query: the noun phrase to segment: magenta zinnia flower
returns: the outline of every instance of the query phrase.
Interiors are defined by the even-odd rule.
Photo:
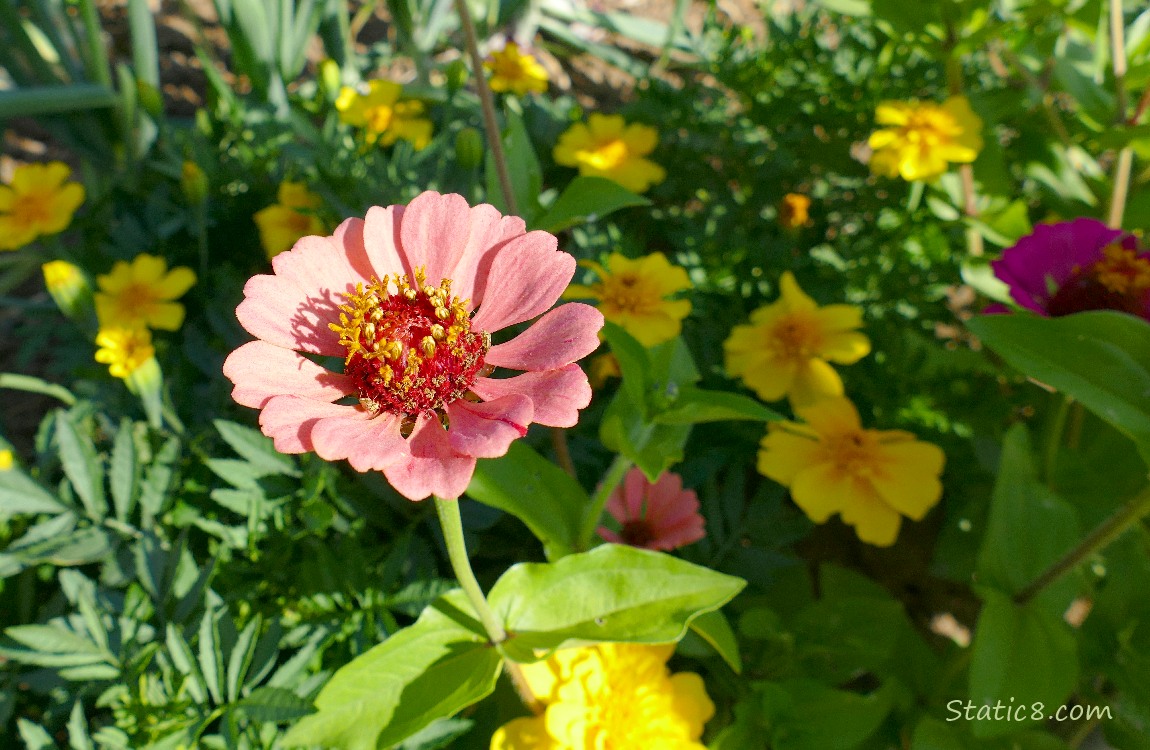
[[[705,537],[703,517],[699,513],[699,503],[695,491],[683,489],[682,480],[677,474],[665,473],[652,485],[640,469],[632,468],[608,498],[606,509],[619,523],[622,529],[617,533],[601,526],[597,532],[604,540],[654,550],[670,550],[690,544]]]
[[[1012,298],[1020,305],[1041,315],[1057,317],[1090,310],[1117,310],[1150,319],[1150,255],[1138,253],[1135,238],[1120,230],[1111,229],[1095,219],[1080,218],[1072,221],[1035,227],[1034,231],[1006,250],[1000,259],[991,264],[996,275],[1009,285]]]
[[[272,260],[273,275],[256,275],[247,282],[237,316],[242,326],[259,339],[233,351],[223,366],[237,402],[260,409],[261,430],[286,454],[313,451],[326,460],[348,460],[357,471],[380,470],[400,493],[414,501],[433,495],[455,499],[467,488],[478,457],[500,457],[532,422],[559,427],[573,426],[592,395],[585,375],[575,362],[595,349],[604,317],[592,306],[570,302],[553,309],[509,342],[492,345],[491,334],[539,316],[554,304],[573,277],[576,260],[557,249],[556,237],[541,231],[527,232],[521,218],[503,216],[489,204],[470,207],[462,196],[425,192],[406,206],[372,207],[364,217],[345,220],[330,237],[306,236]],[[344,371],[333,372],[303,354],[341,358]],[[512,377],[490,378],[496,367],[525,372]]]

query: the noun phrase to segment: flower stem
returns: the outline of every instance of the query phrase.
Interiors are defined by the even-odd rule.
[[[616,456],[591,500],[583,520],[576,546],[578,550],[582,551],[589,548],[592,536],[597,528],[608,498],[622,480],[633,464],[631,460],[620,454]]]
[[[434,498],[435,504],[452,568],[462,589],[475,610],[492,644],[497,647],[507,639],[508,634],[491,609],[473,573],[465,544],[460,513],[457,499]],[[504,657],[503,667],[524,705],[538,715],[542,709],[530,688],[519,664]]]
[[[1052,486],[1057,457],[1061,446],[1068,416],[1073,399],[1064,395],[1060,395],[1058,406],[1053,416],[1046,440],[1043,463],[1043,477],[1046,484]]]
[[[1112,68],[1115,81],[1116,107],[1115,123],[1121,127],[1127,123],[1126,115],[1128,106],[1125,79],[1127,68],[1124,34],[1124,18],[1121,0],[1110,0],[1109,10]],[[1113,229],[1121,229],[1128,193],[1133,161],[1133,150],[1128,146],[1119,151],[1116,163],[1108,214],[1108,226]]]
[[[1109,518],[1097,527],[1077,546],[1049,567],[1014,597],[1015,603],[1021,605],[1026,604],[1045,588],[1079,565],[1090,556],[1099,552],[1137,523],[1150,511],[1150,487],[1147,487]]]
[[[465,544],[460,513],[457,499],[446,499],[435,497],[434,500],[449,557],[453,570],[462,589],[472,605],[492,644],[497,645],[506,639],[507,633],[492,611],[472,570]]]
[[[507,213],[514,215],[519,215],[496,115],[493,98],[484,73],[483,60],[479,51],[475,27],[466,0],[453,0],[464,33],[465,45],[471,59],[471,64],[481,105],[487,140],[490,147]]]

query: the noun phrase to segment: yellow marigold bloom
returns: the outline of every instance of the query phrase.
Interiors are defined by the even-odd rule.
[[[402,86],[392,81],[378,80],[369,81],[367,93],[363,93],[352,87],[342,87],[335,104],[341,120],[350,125],[365,129],[369,142],[388,147],[401,139],[411,142],[416,151],[426,147],[431,140],[432,122],[424,117],[425,109],[422,102],[411,100],[401,101]]]
[[[12,451],[8,449],[0,450],[0,471],[10,471],[14,465],[14,456]]]
[[[609,748],[658,748],[662,750],[705,750],[699,740],[706,722],[714,715],[714,706],[699,675],[691,673],[670,674],[666,665],[675,645],[600,644],[592,647],[560,650],[544,662],[523,666],[524,675],[537,700],[546,707],[544,715],[514,720],[498,730],[492,738],[490,750],[602,750]]]
[[[946,171],[949,163],[968,163],[974,161],[983,145],[981,135],[982,121],[971,109],[966,97],[954,96],[941,105],[930,102],[882,102],[876,110],[876,123],[887,126],[872,133],[867,143],[874,150],[869,166],[875,174],[888,177],[900,176],[908,181],[933,179]]]
[[[95,340],[98,348],[95,354],[95,361],[109,365],[109,373],[116,378],[125,379],[155,356],[150,331],[142,327],[117,327],[100,328]]]
[[[314,212],[322,206],[322,198],[308,190],[302,182],[283,181],[277,191],[277,203],[260,210],[253,217],[259,231],[261,244],[269,260],[292,247],[300,237],[325,234],[326,226]]]
[[[843,388],[841,378],[826,360],[846,365],[855,362],[870,352],[870,339],[855,330],[862,325],[862,310],[856,306],[841,304],[819,307],[798,285],[792,273],[786,271],[780,279],[781,296],[776,302],[759,308],[750,315],[750,325],[735,326],[724,344],[726,368],[731,375],[738,377],[764,401],[773,401],[788,396],[793,407],[804,406],[825,397],[842,396]]]
[[[563,133],[553,151],[553,158],[557,164],[578,168],[581,175],[606,177],[635,193],[642,193],[665,179],[666,173],[662,167],[644,157],[653,151],[658,141],[658,132],[655,128],[639,124],[627,125],[621,115],[591,114],[586,124],[577,123]]]
[[[483,65],[491,74],[489,84],[492,92],[512,92],[521,96],[531,92],[542,93],[547,91],[549,79],[547,73],[532,54],[522,54],[517,43],[509,40],[502,51],[492,53],[491,57]]]
[[[599,281],[590,285],[570,285],[563,296],[570,299],[595,299],[605,319],[619,325],[645,346],[651,347],[679,336],[683,319],[690,313],[691,303],[687,300],[672,300],[667,297],[692,288],[687,273],[683,268],[672,265],[664,254],[657,252],[635,260],[613,252],[608,258],[605,266],[591,261],[580,261],[598,274]]]
[[[824,523],[833,513],[839,513],[843,522],[854,527],[860,540],[878,546],[890,546],[896,540],[903,515],[918,521],[939,501],[943,490],[939,478],[945,462],[944,452],[936,445],[916,440],[909,432],[862,429],[855,405],[845,398],[833,398],[795,410],[806,424],[787,422],[769,424],[758,458],[758,472],[789,488],[796,504],[816,523]]]
[[[811,200],[807,195],[796,193],[787,193],[780,203],[778,210],[778,222],[786,230],[797,230],[809,224],[809,209],[811,205]]]
[[[10,184],[0,186],[0,250],[14,250],[29,244],[39,237],[59,233],[69,225],[75,212],[85,199],[85,191],[81,183],[68,181],[72,170],[62,162],[52,162],[47,164],[30,164],[17,167]]]
[[[174,301],[187,292],[196,282],[196,276],[190,268],[178,267],[168,270],[165,258],[141,253],[130,262],[117,261],[109,274],[97,276],[98,290],[95,296],[96,312],[101,328],[123,327],[128,328],[146,327],[172,331],[179,330],[185,316],[184,305]]]

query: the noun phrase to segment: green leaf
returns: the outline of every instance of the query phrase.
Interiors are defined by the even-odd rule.
[[[607,320],[602,329],[602,335],[607,341],[620,366],[623,385],[635,405],[645,414],[649,379],[652,369],[651,359],[646,349],[622,327]]]
[[[208,702],[208,688],[190,647],[180,631],[172,624],[168,623],[166,627],[166,643],[168,654],[177,670],[186,677],[184,685],[192,699],[198,703],[204,704]]]
[[[737,674],[741,674],[742,664],[736,637],[728,621],[721,611],[717,609],[712,611],[703,613],[690,622],[690,629],[708,643],[731,668]]]
[[[493,586],[488,601],[514,638],[516,649],[551,649],[578,642],[624,642],[663,643],[680,640],[693,619],[730,601],[746,584],[742,580],[660,553],[625,546],[607,544],[585,553],[572,554],[553,563],[519,563],[508,570]]]
[[[1062,705],[1072,692],[1078,677],[1078,661],[1075,637],[1060,613],[1035,605],[1017,606],[1008,597],[988,588],[984,592],[984,602],[974,636],[970,676],[970,699],[976,706],[1001,704],[1030,705],[1039,701],[1048,707]],[[1025,727],[1030,713],[1021,721],[975,720],[970,727],[977,737],[987,737],[1014,731]]]
[[[586,493],[575,479],[541,456],[523,441],[514,441],[504,457],[479,460],[466,494],[474,499],[512,514],[521,520],[544,545],[548,558],[553,559],[567,554],[574,548],[582,514],[590,501]]]
[[[137,458],[130,419],[123,419],[114,441],[110,464],[109,481],[116,518],[121,521],[127,522],[138,497],[138,490],[141,471]]]
[[[651,481],[655,481],[659,475],[683,459],[685,446],[691,431],[691,424],[659,424],[648,421],[625,387],[618,391],[604,414],[600,426],[600,438],[606,448],[623,455],[637,465]]]
[[[68,509],[65,504],[19,469],[14,467],[6,471],[0,471],[0,521],[21,514],[38,514],[43,513],[58,514]]]
[[[1032,463],[1029,437],[1025,425],[1015,424],[1005,437],[986,530],[978,557],[978,581],[1015,595],[1080,540],[1077,514],[1072,506],[1038,481]],[[1055,594],[1051,605],[1063,612],[1074,592],[1075,584],[1072,578],[1067,578],[1052,590]]]
[[[438,718],[447,717],[490,694],[503,662],[499,652],[488,644],[461,591],[455,590],[440,598],[413,623],[338,670],[314,700],[318,712],[306,717],[291,729],[283,741],[285,747],[316,745],[342,750],[373,750],[394,745],[424,728]]]
[[[88,729],[86,719],[82,703],[78,699],[73,705],[67,726],[70,750],[95,750]]]
[[[626,207],[650,205],[650,201],[627,190],[614,181],[601,177],[577,176],[570,182],[551,207],[531,228],[556,233],[584,223],[592,221]]]
[[[980,316],[968,323],[969,328],[990,348],[1019,371],[1072,397],[1135,441],[1144,459],[1150,463],[1150,401],[1145,397],[1150,391],[1150,322],[1119,312],[1096,311],[1055,318],[1047,318],[1024,314]]]
[[[262,623],[262,618],[257,614],[245,627],[240,633],[232,650],[229,659],[226,677],[226,694],[229,702],[234,702],[239,698],[240,690],[252,661],[257,643],[257,639]]]
[[[58,747],[44,728],[23,718],[17,718],[17,728],[26,750],[58,750]]]
[[[91,641],[67,629],[53,625],[23,625],[7,628],[4,632],[8,637],[29,648],[42,653],[67,654],[85,654],[103,659],[108,654]]]
[[[654,421],[660,424],[692,424],[706,422],[737,420],[762,421],[773,421],[783,419],[782,415],[762,405],[758,400],[739,394],[722,391],[711,391],[688,386],[680,389],[670,406],[655,416]]]
[[[313,713],[315,709],[310,702],[285,688],[264,686],[254,690],[250,695],[235,703],[236,711],[242,714],[252,721],[264,723],[279,723],[293,721]]]
[[[213,423],[221,436],[233,450],[265,474],[276,474],[296,477],[300,475],[300,471],[290,457],[275,450],[271,439],[265,436],[257,430],[232,422],[216,418]]]
[[[81,436],[68,413],[63,411],[57,411],[55,423],[61,461],[65,473],[89,515],[95,519],[103,519],[107,512],[107,506],[104,493],[104,478],[102,466],[91,441]]]
[[[850,750],[860,745],[877,730],[891,710],[893,701],[889,685],[869,695],[864,695],[832,688],[813,680],[798,679],[775,683],[762,683],[762,708],[772,750]]]

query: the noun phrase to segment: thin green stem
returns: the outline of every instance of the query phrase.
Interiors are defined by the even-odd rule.
[[[461,587],[471,603],[485,630],[491,643],[497,645],[506,639],[507,635],[505,630],[490,608],[480,586],[473,573],[465,545],[461,518],[457,499],[446,499],[435,497],[434,501],[440,522],[451,565]]]
[[[1052,485],[1058,455],[1063,439],[1063,435],[1073,399],[1064,395],[1059,395],[1059,402],[1048,431],[1044,452],[1043,471],[1043,479],[1048,486]]]
[[[1077,546],[1049,567],[1014,597],[1014,602],[1020,605],[1027,603],[1048,586],[1079,565],[1089,557],[1099,552],[1121,536],[1150,512],[1150,487],[1147,487],[1113,515],[1102,523]]]
[[[633,465],[632,461],[620,454],[616,456],[598,488],[593,496],[585,514],[577,542],[577,550],[583,550],[588,549],[608,499],[611,494],[623,479],[627,472]]]
[[[454,0],[454,4],[460,19],[480,101],[488,144],[491,150],[505,204],[509,214],[519,215],[505,153],[496,116],[494,101],[484,73],[483,59],[479,50],[474,24],[466,0]]]

